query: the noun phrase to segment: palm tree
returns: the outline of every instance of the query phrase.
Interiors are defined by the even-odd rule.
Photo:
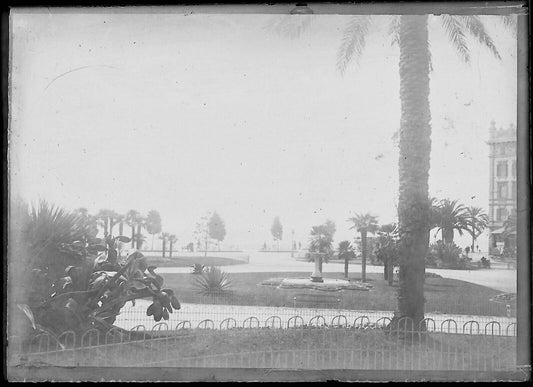
[[[159,237],[160,240],[162,240],[162,257],[165,257],[166,249],[166,244],[169,239],[170,235],[170,234],[166,232],[162,232],[160,236]]]
[[[119,228],[118,235],[121,236],[123,235],[124,229],[125,215],[121,214],[116,214],[115,221],[119,226]]]
[[[516,242],[517,220],[517,213],[515,208],[508,217],[503,224],[503,231],[502,236],[504,240],[504,247],[506,250],[510,250],[513,255],[517,254],[516,253]]]
[[[173,247],[174,243],[175,243],[179,240],[177,238],[174,234],[170,234],[168,239],[169,241],[169,258],[172,258]]]
[[[338,258],[342,260],[343,258],[344,260],[344,274],[346,279],[348,279],[348,270],[349,260],[355,258],[355,254],[354,249],[350,242],[347,240],[340,242],[338,248]]]
[[[135,231],[140,215],[138,211],[134,210],[129,210],[127,214],[125,216],[125,221],[127,225],[131,228],[131,247],[134,248],[136,240],[135,236],[136,232]]]
[[[333,236],[336,230],[334,222],[327,220],[325,223],[317,226],[313,226],[310,235],[310,244],[309,251],[318,253],[322,256],[327,260],[332,251]],[[322,258],[319,262],[319,271],[322,272]]]
[[[109,217],[109,231],[110,235],[113,235],[113,230],[114,226],[118,224],[119,222],[120,215],[116,212],[114,210],[110,210],[108,215]]]
[[[353,217],[347,220],[353,222],[353,226],[349,229],[356,229],[361,235],[361,244],[362,266],[362,274],[361,278],[362,282],[366,282],[366,269],[367,247],[367,233],[374,233],[378,230],[377,217],[367,213],[368,214],[357,214]]]
[[[136,243],[136,249],[139,250],[141,249],[142,245],[146,238],[142,235],[142,229],[146,224],[146,220],[147,219],[142,216],[138,216],[137,218],[137,222]]]
[[[112,215],[112,210],[106,209],[101,209],[96,215],[98,223],[103,229],[104,233],[104,238],[108,238],[109,232],[110,219]]]
[[[398,208],[400,247],[401,256],[398,298],[398,309],[393,322],[393,326],[404,316],[412,319],[415,327],[426,328],[419,324],[424,318],[424,263],[429,243],[430,219],[430,207],[428,197],[428,183],[430,164],[431,140],[431,118],[429,102],[430,86],[429,75],[432,68],[431,64],[428,34],[428,15],[399,15],[391,17],[389,27],[393,43],[398,45],[400,50],[399,68],[401,112],[399,136],[399,193]],[[441,21],[450,41],[463,61],[468,63],[470,59],[468,46],[465,39],[466,33],[472,36],[481,44],[487,47],[496,58],[500,59],[500,55],[479,17],[474,15],[441,15],[431,17]],[[337,67],[342,74],[352,59],[358,60],[365,47],[367,34],[372,24],[372,15],[358,15],[353,18],[346,28],[338,55]],[[514,15],[501,17],[504,24],[512,29],[516,30],[516,20]],[[292,15],[293,20],[301,20],[302,15]],[[298,35],[305,25],[298,29]]]
[[[471,251],[474,252],[475,240],[480,236],[483,231],[488,225],[489,219],[487,215],[482,208],[478,207],[470,206],[465,209],[465,213],[467,220],[467,231],[471,234],[472,240]]]
[[[154,239],[155,235],[156,234],[160,233],[162,229],[162,224],[161,217],[158,211],[154,210],[150,210],[147,215],[146,218],[146,229],[148,233],[152,235],[152,244],[151,249],[153,250]]]
[[[461,235],[462,235],[464,231],[469,229],[468,217],[467,215],[466,208],[456,200],[444,199],[439,202],[437,209],[437,232],[441,231],[443,242],[446,244],[453,243],[454,235],[454,229]]]
[[[376,254],[380,260],[384,262],[384,280],[387,280],[391,287],[393,283],[393,273],[394,263],[397,258],[395,255],[396,240],[395,235],[397,231],[397,225],[393,223],[380,225],[378,232],[378,245],[376,250]]]

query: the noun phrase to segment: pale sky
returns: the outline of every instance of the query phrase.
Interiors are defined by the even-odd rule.
[[[11,107],[9,154],[10,190],[32,202],[41,198],[71,210],[82,206],[94,213],[105,207],[123,213],[133,208],[145,214],[153,208],[161,213],[164,231],[176,234],[183,245],[192,240],[194,225],[205,212],[216,210],[226,222],[226,244],[253,249],[272,241],[270,226],[277,215],[284,226],[284,241],[290,244],[290,231],[294,228],[296,240],[306,244],[311,227],[331,218],[337,225],[336,242],[356,236],[345,220],[356,212],[371,212],[383,223],[395,221],[398,183],[398,147],[391,138],[399,126],[400,110],[398,63],[399,51],[387,34],[387,16],[377,16],[358,67],[353,63],[343,77],[336,69],[337,53],[349,16],[291,16],[311,18],[307,30],[295,40],[264,28],[284,15],[186,15],[174,13],[92,13],[12,12]],[[430,40],[434,70],[431,74],[432,153],[430,176],[430,194],[439,198],[459,199],[463,204],[488,208],[488,128],[492,119],[503,128],[516,123],[516,39],[493,17],[482,17],[502,57],[501,62],[471,40],[471,64],[461,63],[443,32],[438,16],[430,18]],[[457,239],[458,245],[465,247],[470,239]]]

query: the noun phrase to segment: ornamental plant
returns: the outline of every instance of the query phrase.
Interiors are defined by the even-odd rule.
[[[180,309],[180,304],[172,289],[163,287],[163,278],[155,272],[156,267],[147,265],[146,258],[137,250],[124,257],[120,256],[120,243],[128,243],[132,240],[125,236],[113,237],[109,235],[103,240],[87,232],[88,228],[82,217],[59,208],[41,202],[38,208],[34,208],[29,217],[26,217],[22,229],[23,242],[28,245],[27,253],[29,257],[24,257],[23,261],[30,265],[23,280],[29,290],[19,301],[18,306],[28,317],[34,333],[46,332],[55,336],[67,331],[82,333],[92,328],[105,332],[114,327],[114,322],[122,307],[129,301],[133,303],[138,299],[150,297],[153,301],[146,312],[157,321],[168,319],[173,310]]]
[[[226,293],[230,289],[232,285],[228,273],[224,272],[219,268],[212,265],[211,267],[204,269],[204,272],[200,276],[196,277],[193,283],[194,286],[200,294],[205,295],[209,295]]]

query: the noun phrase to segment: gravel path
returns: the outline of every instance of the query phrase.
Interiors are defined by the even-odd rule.
[[[142,324],[146,330],[159,329],[175,329],[180,322],[189,321],[190,327],[195,328],[204,320],[212,320],[205,323],[207,328],[222,329],[229,327],[265,327],[286,328],[290,326],[324,322],[329,325],[343,324],[356,325],[363,323],[382,325],[387,322],[385,318],[391,318],[393,312],[387,311],[301,308],[246,306],[233,305],[183,304],[181,310],[173,312],[168,321],[155,322],[152,317],[145,316],[146,307],[152,302],[145,300],[138,300],[134,307],[129,304],[123,308],[114,325],[128,330]],[[437,314],[427,313],[426,318],[434,319],[434,324],[429,320],[427,329],[445,332],[458,333],[509,335],[514,336],[516,328],[516,319],[503,317]],[[220,324],[225,320],[228,325]],[[470,324],[469,320],[478,322]],[[324,320],[319,318],[315,316],[322,316]]]
[[[290,253],[272,253],[248,252],[250,262],[247,264],[224,266],[223,270],[229,273],[275,272],[305,272],[311,274],[313,267],[311,263],[304,261],[300,261],[290,256]],[[493,269],[482,269],[470,271],[464,270],[426,269],[427,272],[438,274],[446,278],[456,279],[489,287],[504,292],[516,293],[516,269],[507,269],[507,267],[495,265]],[[323,273],[338,273],[344,271],[344,264],[339,262],[331,262],[323,265]],[[156,270],[160,274],[171,273],[190,273],[192,269],[189,267],[161,267]],[[354,263],[350,263],[349,268],[350,275],[361,272],[361,263],[359,260]],[[367,265],[367,273],[383,273],[383,267],[379,266]]]

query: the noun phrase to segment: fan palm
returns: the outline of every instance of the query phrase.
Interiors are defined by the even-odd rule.
[[[424,260],[428,250],[430,225],[430,207],[428,197],[428,183],[430,163],[431,139],[431,118],[429,102],[430,87],[429,76],[431,69],[431,55],[428,37],[428,15],[397,15],[390,18],[389,30],[393,44],[397,44],[400,50],[399,67],[401,112],[399,136],[399,197],[398,210],[401,259],[398,298],[398,311],[395,322],[404,317],[410,317],[417,327],[424,318]],[[492,39],[486,30],[480,18],[474,15],[441,15],[433,17],[440,21],[459,57],[465,62],[469,62],[470,58],[466,35],[471,35],[482,45],[488,48],[496,58],[500,60],[500,55]],[[373,23],[372,15],[359,15],[354,17],[346,27],[337,58],[337,68],[343,75],[351,60],[357,62],[365,49],[366,37]],[[311,20],[311,16],[293,15],[287,17],[300,22],[294,36],[298,36],[305,27],[303,21]],[[516,20],[514,15],[500,17],[504,24],[516,31]],[[285,31],[278,26],[274,26],[274,30]]]
[[[343,258],[344,260],[344,274],[346,279],[348,279],[348,270],[349,260],[355,258],[355,254],[354,249],[350,242],[350,241],[345,240],[340,242],[338,248],[338,258],[342,260]]]
[[[334,235],[336,231],[336,227],[333,221],[327,220],[325,223],[317,226],[313,226],[310,235],[310,243],[309,252],[315,252],[320,254],[325,258],[326,262],[332,252],[333,235]],[[319,262],[319,271],[322,272],[322,258]]]
[[[471,251],[474,251],[475,241],[481,234],[488,225],[489,219],[487,215],[482,208],[478,207],[470,206],[465,209],[465,215],[467,219],[467,232],[471,235],[472,239]]]
[[[353,225],[350,229],[356,229],[361,235],[361,249],[362,263],[361,278],[362,282],[366,282],[366,273],[367,245],[367,233],[375,233],[378,229],[377,217],[367,213],[368,214],[357,214],[347,220],[353,223]]]

